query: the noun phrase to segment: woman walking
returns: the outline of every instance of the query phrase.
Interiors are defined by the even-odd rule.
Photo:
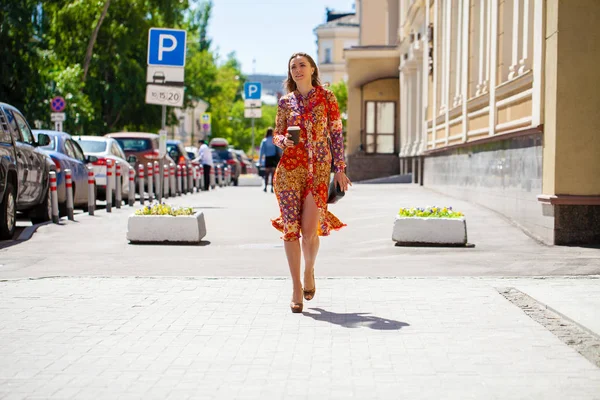
[[[303,299],[310,300],[314,297],[316,290],[314,275],[314,267],[319,247],[319,236],[327,236],[332,229],[338,230],[346,225],[327,210],[327,202],[332,156],[334,163],[335,181],[344,192],[351,183],[345,173],[345,167],[341,117],[337,101],[334,94],[320,85],[318,66],[307,53],[294,53],[289,60],[287,78],[285,83],[288,93],[279,100],[275,129],[273,140],[276,145],[285,149],[276,170],[274,180],[275,192],[281,212],[280,217],[272,221],[274,227],[283,233],[284,246],[293,284],[293,292],[290,307],[292,312],[297,313],[303,312]],[[295,143],[287,132],[290,127],[300,127],[299,143]],[[301,279],[301,259],[304,254],[304,288]]]
[[[260,147],[260,156],[259,154],[260,165],[265,168],[265,177],[264,175],[265,183],[264,192],[267,192],[267,187],[269,182],[269,178],[273,175],[280,158],[280,150],[273,142],[273,128],[269,127],[266,132],[265,138],[262,141]],[[274,186],[273,179],[271,179],[271,192],[274,192]]]

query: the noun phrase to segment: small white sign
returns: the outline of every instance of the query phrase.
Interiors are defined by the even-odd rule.
[[[147,83],[150,84],[170,86],[184,86],[184,67],[152,66],[147,66]]]
[[[245,118],[261,118],[262,116],[262,109],[260,108],[245,108],[244,115]]]
[[[259,99],[247,99],[244,101],[245,107],[246,108],[257,108],[262,106],[262,101]]]
[[[149,104],[153,104],[170,106],[175,107],[183,107],[184,87],[176,87],[157,85],[149,84],[147,86],[145,103]]]
[[[167,137],[167,131],[163,129],[162,129],[160,130],[159,131],[159,157],[161,158],[165,157],[166,153],[167,145],[166,147]]]
[[[51,121],[54,122],[62,122],[66,120],[66,114],[63,112],[59,113],[51,113]]]

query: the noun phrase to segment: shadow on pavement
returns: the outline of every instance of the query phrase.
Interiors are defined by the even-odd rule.
[[[142,246],[147,245],[157,245],[180,246],[197,246],[202,247],[210,245],[211,243],[210,241],[202,240],[199,242],[159,242],[149,241],[151,242],[141,241],[130,242],[127,244],[134,245],[138,245]]]
[[[410,326],[408,323],[367,315],[370,313],[338,313],[330,312],[320,308],[311,308],[310,310],[318,311],[318,314],[303,312],[304,316],[310,317],[318,321],[327,322],[349,328],[366,327],[378,330],[399,330],[403,327]]]

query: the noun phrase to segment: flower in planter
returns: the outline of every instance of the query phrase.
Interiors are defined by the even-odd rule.
[[[170,205],[163,203],[159,203],[155,202],[150,206],[144,206],[143,208],[136,210],[135,215],[153,215],[176,216],[190,216],[194,214],[193,208],[189,207],[173,207]]]
[[[459,218],[464,217],[463,212],[453,211],[452,207],[444,207],[430,206],[432,207],[419,208],[421,207],[400,208],[398,215],[402,217],[413,217],[436,218]]]

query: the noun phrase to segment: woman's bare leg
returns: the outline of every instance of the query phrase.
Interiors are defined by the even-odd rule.
[[[304,202],[301,222],[302,236],[302,249],[304,256],[305,265],[304,276],[304,290],[310,290],[314,289],[314,267],[320,243],[317,231],[319,220],[320,211],[316,204],[316,203],[311,192],[307,197]]]
[[[302,290],[301,271],[301,249],[299,240],[292,241],[284,241],[284,247],[289,267],[293,285],[293,292],[292,301],[296,303],[302,303],[303,294]]]

